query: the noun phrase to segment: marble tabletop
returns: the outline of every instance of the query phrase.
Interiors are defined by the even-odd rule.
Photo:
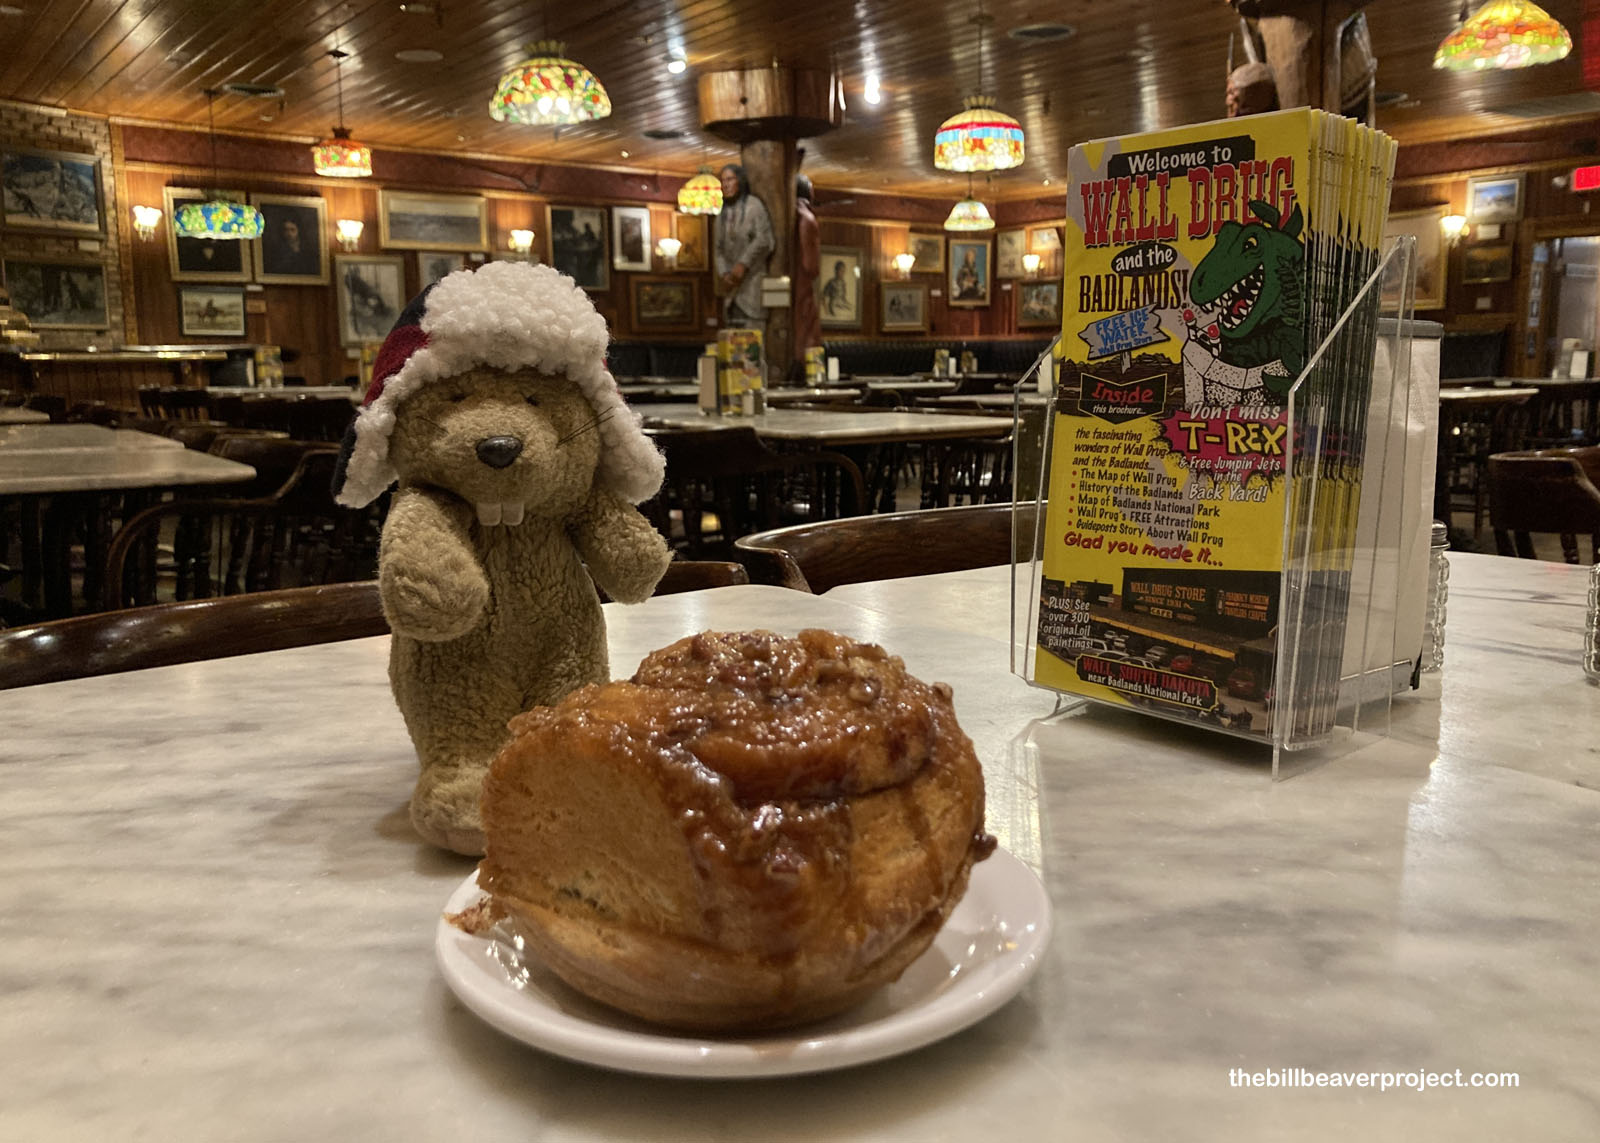
[[[1044,877],[1055,911],[1055,937],[1040,972],[1014,1001],[971,1029],[905,1057],[840,1072],[785,1080],[702,1082],[637,1077],[564,1062],[504,1037],[462,1008],[439,978],[431,948],[439,907],[472,866],[417,842],[405,812],[416,763],[385,682],[387,639],[369,639],[0,692],[0,973],[8,1002],[0,1034],[9,1095],[0,1104],[0,1139],[441,1140],[529,1138],[545,1141],[948,1140],[1592,1140],[1600,1134],[1600,910],[1599,693],[1579,670],[1583,570],[1487,557],[1454,556],[1444,670],[1397,704],[1396,735],[1281,783],[1270,782],[1264,754],[1235,740],[1108,710],[1051,717],[1055,698],[1008,673],[1006,569],[842,588],[820,598],[751,585],[607,606],[613,674],[627,675],[645,651],[701,628],[826,626],[884,643],[922,677],[947,681],[986,769],[991,827]],[[1230,1070],[1518,1073],[1516,1088],[1403,1090],[1235,1087]]]
[[[854,444],[1005,436],[1011,429],[1011,422],[1003,418],[957,414],[819,409],[771,409],[758,416],[720,417],[703,415],[694,406],[665,404],[639,404],[631,407],[645,419],[647,427],[714,429],[752,427],[763,439],[807,441],[823,444]]]
[[[51,420],[48,414],[39,410],[15,406],[0,407],[0,425],[47,424]]]
[[[180,447],[174,448],[137,447],[75,448],[12,451],[0,446],[0,495],[27,495],[236,483],[250,479],[256,474],[252,466]],[[135,437],[149,434],[129,433]]]
[[[25,424],[21,425],[0,425],[0,455],[25,452],[74,450],[154,450],[159,451],[182,450],[182,442],[151,433],[134,430],[116,429],[90,424]]]

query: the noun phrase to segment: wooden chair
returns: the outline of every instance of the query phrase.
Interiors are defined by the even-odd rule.
[[[1030,557],[1034,541],[1034,509],[1032,503],[1022,505],[1018,517],[1022,532],[1013,540],[1013,504],[991,504],[895,513],[801,525],[745,536],[734,545],[755,581],[820,594],[844,584],[995,566]]]
[[[1489,457],[1487,469],[1490,520],[1499,555],[1536,558],[1531,533],[1558,533],[1565,563],[1579,564],[1578,535],[1590,536],[1590,561],[1600,562],[1600,446],[1496,454]]]
[[[172,603],[101,613],[0,631],[0,689],[388,634],[375,579]],[[673,563],[656,590],[657,595],[749,583],[745,569],[736,563]]]
[[[700,430],[657,430],[650,434],[666,456],[666,479],[661,493],[644,510],[677,550],[691,559],[731,554],[734,539],[744,534],[803,520],[823,520],[865,512],[867,497],[860,468],[848,456],[829,450],[783,453],[770,450],[749,426]],[[672,526],[672,512],[681,513],[681,531]]]

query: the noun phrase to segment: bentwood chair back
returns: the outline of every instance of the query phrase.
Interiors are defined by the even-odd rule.
[[[0,631],[0,689],[388,634],[375,579],[302,587],[112,611]],[[677,562],[670,566],[655,595],[749,583],[745,569],[737,563]]]
[[[1579,564],[1578,536],[1590,537],[1590,560],[1600,562],[1600,446],[1494,454],[1488,459],[1489,513],[1499,555],[1536,558],[1531,535],[1535,533],[1556,533],[1559,538],[1565,563]]]
[[[1018,534],[1013,539],[1013,505],[1008,503],[963,506],[869,516],[793,526],[745,536],[734,545],[754,581],[820,594],[845,584],[995,566],[1030,557],[1033,549],[1035,509],[1031,503],[1021,505],[1016,515]]]

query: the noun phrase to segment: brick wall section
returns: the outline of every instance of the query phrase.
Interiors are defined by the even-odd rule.
[[[0,229],[0,258],[100,264],[105,271],[109,327],[103,330],[39,330],[42,348],[94,346],[109,349],[124,344],[124,300],[122,267],[118,252],[123,223],[113,176],[112,129],[107,119],[71,114],[55,115],[20,106],[0,102],[0,149],[21,148],[95,155],[100,161],[101,215],[106,231],[98,237],[23,229]],[[81,244],[93,241],[97,248],[85,250]]]

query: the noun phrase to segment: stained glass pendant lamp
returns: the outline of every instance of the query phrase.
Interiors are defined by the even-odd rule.
[[[371,148],[354,140],[345,125],[342,96],[342,60],[348,54],[336,48],[327,54],[335,60],[338,86],[339,124],[332,128],[332,135],[312,146],[313,165],[317,174],[325,177],[356,178],[372,176]]]
[[[679,211],[686,214],[701,215],[719,215],[723,205],[723,194],[720,181],[707,165],[703,167],[679,189],[677,199]]]
[[[981,94],[968,97],[964,102],[965,109],[944,122],[935,134],[934,164],[937,169],[967,173],[1008,170],[1020,166],[1024,161],[1024,132],[1017,119],[994,108],[990,97]],[[993,20],[983,12],[980,2],[979,11],[972,21],[978,28],[979,92],[983,90],[985,29]]]
[[[181,237],[221,240],[245,240],[260,237],[264,227],[261,212],[253,206],[223,199],[218,191],[208,192],[211,197],[201,203],[186,203],[175,212],[173,222],[175,233]],[[218,183],[214,116],[212,107],[216,91],[209,88],[205,93],[208,100],[208,121],[210,128],[213,163],[213,184]]]
[[[1530,0],[1490,0],[1468,19],[1463,5],[1463,23],[1438,46],[1433,63],[1434,68],[1464,71],[1520,68],[1558,61],[1566,57],[1572,49],[1571,35],[1560,22]]]
[[[495,121],[537,125],[567,125],[605,118],[612,113],[611,101],[603,85],[587,68],[565,56],[565,44],[557,41],[541,41],[528,46],[529,57],[508,70],[501,78],[490,104],[490,115]]]
[[[944,224],[944,230],[964,232],[992,230],[996,224],[984,204],[973,196],[970,175],[968,195],[956,203]]]

